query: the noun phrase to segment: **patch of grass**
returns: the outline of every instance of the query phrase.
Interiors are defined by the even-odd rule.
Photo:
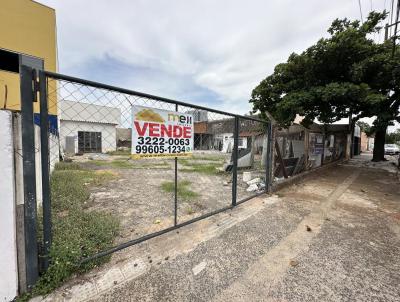
[[[186,209],[186,213],[189,215],[191,215],[195,213],[194,209],[190,206]]]
[[[55,170],[81,170],[83,169],[78,163],[68,162],[59,162],[55,164]]]
[[[107,154],[112,155],[129,155],[131,154],[131,150],[129,149],[125,150],[121,150],[111,151],[107,152]]]
[[[111,161],[103,160],[92,160],[87,163],[97,166],[107,168],[126,169],[169,169],[172,167],[168,163],[164,161],[162,162],[139,164],[135,164],[130,161],[126,159],[116,159]]]
[[[146,163],[139,166],[135,166],[135,168],[141,169],[139,168],[143,168],[166,169],[170,169],[171,167],[171,166],[168,162],[164,161],[162,162],[150,163]]]
[[[225,159],[225,157],[221,156],[214,155],[210,156],[203,155],[199,156],[194,155],[192,159],[195,160],[197,160],[212,161],[223,162]]]
[[[119,226],[118,220],[110,214],[92,211],[90,212],[85,211],[84,204],[89,198],[90,194],[88,190],[88,186],[93,185],[98,185],[114,177],[110,172],[83,170],[80,166],[73,163],[60,163],[56,165],[51,177],[52,222],[53,224],[53,240],[50,252],[50,264],[49,268],[41,277],[29,296],[45,294],[58,287],[64,281],[73,274],[86,271],[108,260],[108,256],[82,265],[78,265],[81,259],[94,254],[111,246],[114,239],[118,232]]]
[[[178,197],[184,200],[191,200],[199,196],[199,194],[193,191],[188,188],[191,183],[191,182],[185,180],[183,181],[178,182],[178,186],[177,190],[178,194]],[[167,192],[171,193],[175,191],[175,186],[174,182],[170,181],[172,182],[164,182],[161,184],[161,188],[166,192]]]
[[[111,161],[103,160],[92,160],[87,163],[95,165],[97,165],[95,166],[114,168],[125,169],[129,169],[134,167],[132,163],[130,161],[121,159],[116,159]]]
[[[114,160],[111,162],[111,166],[117,168],[128,169],[133,167],[133,165],[130,161],[126,160]]]
[[[218,163],[208,163],[206,164],[187,161],[182,163],[181,164],[185,167],[178,170],[182,172],[187,172],[200,173],[210,175],[215,175],[220,174],[220,171],[217,169],[223,166],[222,165]]]

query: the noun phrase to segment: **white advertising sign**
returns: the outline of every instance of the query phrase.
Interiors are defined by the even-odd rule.
[[[132,106],[132,145],[131,152],[133,158],[173,157],[191,156],[193,150],[193,139],[194,135],[193,116],[189,114],[146,107],[140,106]]]

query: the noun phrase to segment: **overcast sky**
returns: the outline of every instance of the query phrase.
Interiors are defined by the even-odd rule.
[[[326,30],[335,18],[361,19],[358,0],[305,0],[299,1],[277,0],[238,0],[113,0],[39,0],[56,9],[57,19],[59,72],[144,92],[243,114],[252,109],[248,102],[252,90],[263,78],[272,73],[275,65],[286,60],[290,53],[302,51],[322,37],[327,35]],[[391,0],[361,0],[363,18],[367,16],[371,8],[377,10],[390,9]]]

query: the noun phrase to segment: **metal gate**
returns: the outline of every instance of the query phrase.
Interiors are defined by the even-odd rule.
[[[57,233],[67,230],[97,237],[96,232],[114,236],[106,243],[90,245],[81,241],[75,265],[83,265],[136,244],[232,208],[254,197],[269,192],[271,183],[271,124],[254,116],[243,116],[192,104],[41,70],[38,75],[29,67],[21,66],[21,82],[24,170],[26,205],[25,225],[29,262],[28,284],[35,284],[40,266],[44,271],[53,264],[50,251],[56,248],[61,236]],[[191,115],[194,119],[194,155],[188,158],[132,159],[129,150],[132,122],[132,109],[136,106],[175,111]],[[40,127],[41,171],[41,183],[42,203],[38,205],[36,200],[34,127]],[[82,146],[79,140],[83,133],[96,133],[96,154],[81,153]],[[39,125],[34,125],[33,104],[39,94],[40,102]],[[111,220],[117,224],[116,231],[106,227]],[[82,222],[79,215],[86,215]],[[75,147],[70,145],[75,138]]]

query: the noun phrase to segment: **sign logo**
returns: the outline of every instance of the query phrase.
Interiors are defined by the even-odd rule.
[[[132,158],[172,157],[191,156],[193,149],[193,138],[194,134],[193,119],[192,115],[178,112],[164,110],[139,106],[132,106],[132,118],[133,122],[132,129]]]

